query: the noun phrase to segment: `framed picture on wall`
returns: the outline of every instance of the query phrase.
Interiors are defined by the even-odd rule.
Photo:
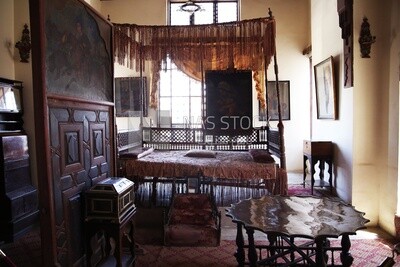
[[[334,71],[333,58],[332,56],[314,66],[315,85],[316,93],[317,119],[337,119],[337,113],[336,106],[337,108],[336,97],[336,86],[334,76]]]
[[[290,120],[290,80],[284,80],[278,82],[281,107],[282,120]],[[276,81],[268,81],[267,84],[268,94],[267,105],[269,118],[269,121],[279,121],[278,108],[278,101],[276,87]],[[259,109],[259,114],[263,114],[263,116],[260,116],[260,120],[265,122],[266,118],[264,113]]]
[[[245,133],[252,130],[252,74],[250,70],[227,70],[221,71],[206,71],[205,75],[206,87],[206,115],[205,128],[210,134],[231,135],[235,135]]]
[[[281,107],[282,120],[290,120],[290,80],[284,80],[278,82]],[[276,81],[268,81],[267,87],[269,91],[268,96],[267,102],[269,107],[269,111],[270,121],[276,121],[279,119],[278,114],[278,101],[276,87]]]
[[[55,1],[48,0],[46,5],[45,19],[46,23],[44,28],[46,37],[45,75],[46,83],[46,90],[50,93],[94,101],[103,101],[114,102],[113,79],[113,26],[109,21],[103,19],[93,10],[82,5],[84,1],[61,0]]]
[[[115,99],[116,117],[140,117],[141,115],[144,117],[148,116],[148,94],[146,77],[124,77],[120,78],[115,78]]]

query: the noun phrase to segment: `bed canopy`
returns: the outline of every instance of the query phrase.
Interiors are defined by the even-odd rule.
[[[118,63],[140,72],[144,71],[145,61],[152,61],[152,78],[150,98],[150,107],[157,108],[158,103],[157,94],[159,77],[158,73],[161,69],[162,64],[168,57],[184,72],[191,77],[203,82],[204,70],[224,70],[228,69],[245,70],[252,70],[256,85],[257,97],[261,104],[261,108],[266,109],[265,91],[260,78],[266,71],[275,53],[275,21],[270,12],[270,17],[261,18],[225,23],[202,25],[180,26],[141,26],[133,24],[114,24],[115,56]]]
[[[159,74],[163,63],[169,58],[176,64],[179,69],[194,79],[201,81],[204,90],[204,72],[211,70],[251,70],[261,108],[265,110],[268,119],[268,110],[266,101],[268,94],[262,83],[262,75],[267,80],[267,69],[272,60],[274,60],[275,81],[278,81],[278,73],[275,38],[276,34],[276,22],[269,9],[269,17],[253,19],[234,22],[203,25],[177,26],[141,26],[134,24],[114,24],[114,42],[116,62],[129,68],[134,69],[142,75],[145,70],[145,62],[151,62],[151,68],[152,78],[150,96],[150,107],[157,108],[158,104],[158,90]],[[280,104],[278,104],[278,136],[273,141],[279,151],[281,167],[286,170],[286,165],[283,127]],[[280,103],[278,82],[275,87],[278,103]]]

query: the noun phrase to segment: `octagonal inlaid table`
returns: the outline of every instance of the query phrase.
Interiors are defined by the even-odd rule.
[[[355,235],[357,230],[362,229],[369,220],[364,217],[364,213],[357,210],[352,206],[337,198],[306,196],[265,196],[257,199],[246,199],[226,209],[226,215],[232,218],[233,222],[237,224],[237,234],[236,238],[237,250],[235,254],[239,267],[248,264],[252,266],[266,265],[291,266],[297,265],[318,266],[339,266],[333,260],[333,251],[340,251],[341,266],[350,266],[354,260],[349,251],[351,246],[349,235]],[[254,231],[260,231],[267,235],[268,244],[256,245],[254,239]],[[330,239],[341,237],[340,246],[331,246]],[[246,230],[249,242],[245,244],[242,227]],[[248,262],[245,261],[245,249],[248,249]],[[264,249],[267,253],[261,253]]]

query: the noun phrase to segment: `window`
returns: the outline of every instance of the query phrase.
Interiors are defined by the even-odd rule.
[[[197,128],[201,126],[201,82],[193,79],[184,74],[183,72],[179,71],[175,64],[168,60],[160,74],[160,127],[186,127]]]
[[[166,61],[160,74],[159,123],[161,127],[187,127],[196,128],[201,127],[202,110],[202,106],[201,82],[191,78],[179,70],[176,65],[169,60]],[[220,23],[238,20],[238,0],[220,1],[192,1],[201,6],[201,10],[192,14],[191,13],[180,10],[180,6],[186,1],[169,1],[169,25],[184,25],[205,24]]]

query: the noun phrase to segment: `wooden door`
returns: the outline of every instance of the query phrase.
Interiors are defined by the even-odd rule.
[[[30,7],[32,42],[32,59],[35,113],[35,137],[37,151],[38,181],[41,216],[41,230],[43,261],[43,266],[85,266],[85,259],[84,216],[85,218],[84,192],[94,184],[115,173],[115,132],[114,109],[112,25],[81,0],[30,0]]]

